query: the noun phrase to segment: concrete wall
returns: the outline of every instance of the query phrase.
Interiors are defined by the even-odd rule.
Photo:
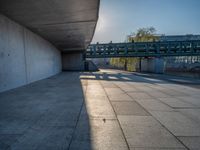
[[[87,60],[88,64],[88,71],[99,71],[99,70],[96,64],[91,60]]]
[[[83,56],[83,52],[73,52],[69,53],[62,53],[62,70],[65,71],[77,71],[84,70],[84,61],[85,63]]]
[[[0,92],[4,91],[24,85],[38,80],[43,79],[56,74],[61,71],[61,54],[59,50],[58,50],[51,44],[39,36],[33,33],[27,29],[11,20],[4,16],[0,14]]]
[[[164,62],[164,58],[142,58],[141,61],[141,71],[144,72],[159,73],[164,73],[164,67],[165,69]]]

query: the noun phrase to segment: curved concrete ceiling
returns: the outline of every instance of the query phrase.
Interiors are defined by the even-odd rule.
[[[79,50],[85,50],[85,49],[91,41],[93,36],[98,18],[100,0],[0,0],[0,12],[8,17],[25,26],[34,32],[40,35],[52,43],[58,48],[63,51]]]

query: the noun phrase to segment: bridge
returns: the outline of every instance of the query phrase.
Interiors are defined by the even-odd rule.
[[[158,57],[179,56],[193,56],[200,55],[200,41],[198,40],[193,40],[188,41],[171,41],[147,42],[143,42],[123,43],[118,43],[98,44],[93,44],[89,45],[86,51],[86,57],[89,58],[103,58],[124,57]]]
[[[86,66],[90,69],[92,63],[85,59],[85,49],[87,58],[115,57],[141,57],[141,66],[142,70],[154,68],[157,73],[163,68],[163,56],[200,55],[200,41],[169,42],[98,44],[89,46],[95,30],[98,18],[100,0],[0,0],[0,150],[100,150],[165,149],[178,150],[200,149],[200,107],[199,80],[159,75],[134,73],[124,71],[103,69],[97,72],[85,72]]]

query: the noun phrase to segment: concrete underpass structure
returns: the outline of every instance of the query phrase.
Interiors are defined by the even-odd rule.
[[[142,73],[136,73],[119,70],[109,69],[101,69],[97,72],[73,71],[60,72],[63,70],[88,70],[92,69],[91,62],[85,60],[85,49],[90,42],[94,32],[98,16],[99,0],[0,0],[0,37],[0,150],[156,150],[199,150],[200,146],[200,80],[183,78],[166,75]],[[141,65],[146,65],[146,70],[152,70],[157,69],[149,65],[162,64],[162,58],[157,56],[156,60],[152,58],[144,58]]]
[[[158,57],[156,58],[142,58],[141,61],[140,70],[143,72],[158,73],[162,73],[160,74],[164,73],[165,66],[164,59],[165,58],[160,57],[160,58]]]
[[[28,0],[27,1],[21,0],[5,0],[0,2],[0,84],[0,92],[28,84],[35,81],[46,78],[59,73],[63,70],[84,70],[84,65],[85,61],[84,56],[84,52],[86,48],[90,43],[93,36],[98,18],[99,4],[99,0],[61,0],[57,1],[53,0],[44,0],[40,1]]]

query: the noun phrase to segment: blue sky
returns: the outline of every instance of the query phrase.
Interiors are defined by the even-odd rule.
[[[99,19],[95,33],[92,43],[100,42],[103,43],[112,41],[115,42],[123,42],[126,36],[133,32],[136,32],[138,28],[144,27],[148,27],[152,26],[156,28],[158,34],[174,35],[174,34],[178,35],[183,34],[200,34],[200,0],[101,0],[100,8]]]

